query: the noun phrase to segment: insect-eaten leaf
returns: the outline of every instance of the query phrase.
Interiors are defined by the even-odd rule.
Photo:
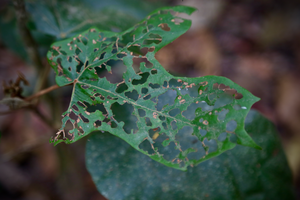
[[[176,7],[168,7],[154,11],[145,19],[138,24],[124,32],[120,33],[101,31],[95,28],[89,30],[75,37],[54,43],[47,55],[49,61],[56,73],[56,81],[59,86],[73,83],[73,91],[68,110],[63,114],[62,127],[51,141],[55,144],[62,142],[73,143],[95,130],[107,131],[123,139],[137,150],[157,161],[166,165],[177,169],[186,170],[189,165],[195,165],[234,147],[238,144],[259,148],[244,129],[244,120],[252,105],[259,99],[243,88],[224,77],[208,76],[196,78],[176,77],[169,74],[154,57],[157,51],[187,31],[191,25],[191,21],[178,17],[178,13],[191,14],[195,9],[190,7],[178,6]],[[187,135],[191,135],[191,140],[182,139]]]

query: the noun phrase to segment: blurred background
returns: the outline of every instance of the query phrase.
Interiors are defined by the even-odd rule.
[[[190,18],[193,24],[190,30],[176,40],[159,51],[156,56],[160,63],[171,73],[175,75],[194,77],[209,75],[226,76],[262,99],[252,107],[258,110],[275,124],[278,129],[294,179],[298,199],[300,199],[300,62],[300,2],[296,0],[283,1],[273,0],[250,1],[246,0],[148,0],[144,1],[132,0],[121,0],[101,1],[91,0],[45,1],[41,2],[32,0],[27,0],[26,9],[28,13],[28,26],[37,44],[48,79],[45,85],[54,85],[54,72],[50,70],[45,57],[47,51],[52,42],[74,35],[93,26],[106,30],[117,31],[125,30],[144,18],[151,11],[162,6],[171,5],[185,5],[192,6],[198,9]],[[71,145],[60,144],[54,147],[49,141],[61,124],[61,115],[67,107],[71,92],[70,87],[64,87],[41,98],[37,108],[30,108],[9,112],[6,105],[0,104],[0,199],[45,200],[51,199],[62,200],[76,200],[85,199],[98,200],[105,199],[96,189],[92,180],[85,167],[84,155],[86,138]],[[27,96],[31,95],[35,90],[39,80],[38,70],[29,59],[17,27],[15,11],[11,1],[0,1],[0,81],[17,81],[20,71],[24,76],[30,85],[23,85],[27,81],[20,83],[23,90],[20,94]],[[5,98],[5,91],[0,91],[0,99]]]

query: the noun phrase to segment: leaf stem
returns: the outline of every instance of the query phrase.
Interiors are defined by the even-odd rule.
[[[52,85],[54,86],[51,86],[36,93],[26,98],[25,97],[25,101],[30,101],[41,96],[50,92],[59,88],[61,87],[57,85]],[[73,84],[73,82],[71,83],[64,86],[71,85]]]

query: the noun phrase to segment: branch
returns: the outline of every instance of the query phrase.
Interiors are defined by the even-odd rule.
[[[25,101],[30,101],[41,96],[54,90],[60,88],[60,86],[56,85],[54,85],[50,87],[40,91],[26,98],[25,97]]]

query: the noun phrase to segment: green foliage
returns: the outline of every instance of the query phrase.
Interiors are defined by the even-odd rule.
[[[112,0],[108,1],[88,0],[83,1],[79,0],[46,0],[42,1],[32,0],[25,0],[27,10],[29,19],[28,26],[29,29],[39,47],[40,55],[45,56],[49,46],[54,42],[69,37],[82,32],[93,26],[95,26],[103,30],[116,31],[123,31],[129,28],[144,18],[148,13],[164,4],[160,2],[152,2],[136,0]],[[0,30],[1,42],[6,46],[15,52],[24,59],[27,60],[27,56],[18,28],[17,30],[15,12],[12,3],[1,9],[0,17]]]
[[[227,200],[237,199],[246,200],[264,200],[268,199],[277,200],[288,199],[290,200],[295,199],[292,188],[292,177],[278,137],[275,128],[271,122],[255,111],[250,111],[246,119],[245,128],[263,149],[262,151],[251,148],[239,146],[197,166],[198,167],[188,168],[188,172],[183,172],[161,165],[135,150],[123,141],[118,138],[106,133],[96,132],[89,137],[86,148],[86,165],[99,191],[107,198],[111,200],[137,199],[158,200],[172,199],[173,200],[192,199]],[[191,136],[184,135],[184,139],[191,141]]]
[[[118,33],[103,31],[94,28],[84,32],[75,37],[54,43],[47,56],[56,73],[56,81],[59,86],[74,84],[70,105],[64,114],[62,127],[52,142],[56,144],[61,142],[72,143],[97,130],[107,131],[123,139],[133,147],[151,158],[168,166],[186,171],[188,165],[195,165],[234,147],[239,144],[260,149],[244,129],[244,120],[252,105],[258,98],[225,77],[209,76],[197,78],[175,77],[169,74],[159,63],[154,56],[157,51],[167,44],[171,42],[189,29],[191,21],[178,17],[176,13],[181,12],[190,14],[196,9],[179,5],[178,7],[168,7],[152,12],[147,18],[128,30]],[[184,140],[189,135],[191,141]]]
[[[108,1],[88,0],[84,1],[78,0],[66,0],[51,1],[53,0],[39,1],[34,0],[28,2],[27,5],[28,12],[31,13],[31,17],[33,24],[32,28],[38,32],[53,36],[59,39],[67,38],[86,30],[92,26],[100,28],[103,30],[108,30],[123,31],[129,28],[142,19],[148,13],[157,7],[159,4],[150,3],[146,2],[137,4],[137,1],[127,0],[112,0]],[[134,10],[132,5],[136,5]]]

